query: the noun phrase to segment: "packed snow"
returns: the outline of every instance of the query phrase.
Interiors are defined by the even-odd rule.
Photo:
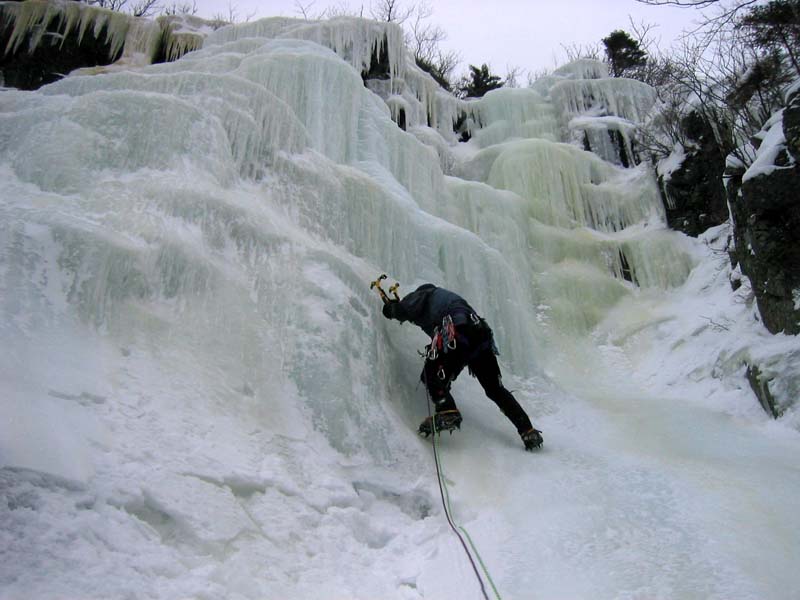
[[[783,110],[775,113],[765,124],[762,130],[755,137],[760,141],[753,163],[747,169],[742,178],[743,182],[761,176],[768,175],[776,169],[791,168],[795,165],[790,155],[786,151],[786,142],[783,129]],[[785,153],[789,163],[778,166],[775,161],[781,153]]]
[[[419,329],[384,320],[369,281],[386,271],[402,293],[429,281],[463,294],[494,328],[505,380],[545,438],[543,450],[526,454],[514,429],[465,372],[453,388],[465,420],[461,430],[438,444],[456,521],[468,530],[502,598],[676,598],[789,599],[800,585],[797,555],[800,423],[793,407],[775,422],[762,411],[744,376],[747,361],[758,359],[773,376],[799,369],[800,347],[795,336],[770,336],[760,324],[747,284],[730,292],[725,225],[696,240],[667,229],[654,178],[645,164],[626,170],[572,144],[568,123],[577,117],[585,128],[637,123],[652,97],[641,85],[609,79],[598,63],[582,61],[524,90],[501,90],[466,104],[438,93],[409,61],[393,26],[344,19],[319,23],[278,18],[223,30],[176,62],[96,76],[73,75],[35,92],[0,90],[0,406],[0,598],[480,599],[480,588],[441,508],[431,444],[414,433],[427,411],[417,352],[428,341]],[[359,71],[378,46],[390,51],[390,82],[363,84]],[[474,122],[473,140],[458,145],[452,127],[460,111]],[[398,105],[407,110],[408,131],[397,127]],[[603,100],[605,113],[587,104],[588,92]]]

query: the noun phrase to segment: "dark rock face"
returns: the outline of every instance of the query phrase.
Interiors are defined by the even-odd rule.
[[[763,322],[771,333],[800,334],[800,165],[796,164],[776,169],[770,173],[758,176],[741,183],[743,172],[732,173],[728,188],[730,206],[733,217],[735,247],[731,253],[732,264],[740,264],[742,272],[750,278]],[[779,164],[791,165],[790,152],[800,147],[800,102],[795,94],[784,113],[784,134],[787,140],[787,148],[775,162]]]
[[[666,182],[663,177],[659,177],[659,185],[664,203],[668,225],[673,229],[681,231],[692,236],[696,236],[713,226],[724,223],[728,218],[728,212],[725,190],[722,179],[725,166],[725,156],[717,143],[710,124],[697,113],[692,111],[680,124],[692,146],[686,148],[686,157],[680,168],[673,172]]]
[[[62,24],[59,19],[54,19],[49,25],[41,43],[30,53],[30,39],[23,40],[17,50],[8,53],[0,52],[0,75],[5,86],[26,90],[33,90],[59,79],[75,69],[110,64],[118,59],[121,51],[115,55],[111,55],[111,45],[106,36],[107,32],[104,27],[95,38],[93,28],[89,28],[80,41],[77,28],[65,35],[60,30]],[[5,48],[11,35],[13,20],[4,15],[0,5],[0,48]]]
[[[783,119],[783,127],[787,145],[787,150],[796,162],[800,162],[800,89],[788,98],[787,106],[784,112]]]
[[[380,50],[374,48],[371,56],[369,68],[361,73],[362,80],[366,81],[372,79],[377,79],[386,80],[391,78],[390,61],[388,50],[388,41],[384,37],[384,41]]]
[[[585,151],[594,153],[609,162],[627,168],[638,165],[641,161],[637,146],[636,139],[632,137],[630,139],[618,129],[609,129],[590,135],[584,130],[582,140],[582,146]],[[611,152],[608,144],[604,144],[606,135],[610,144]]]
[[[608,134],[616,148],[621,165],[626,168],[639,164],[641,160],[637,150],[636,140],[632,139],[630,143],[630,153],[628,147],[625,141],[625,137],[620,130],[609,130]]]

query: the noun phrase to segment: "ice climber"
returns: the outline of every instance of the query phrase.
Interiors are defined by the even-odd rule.
[[[402,322],[409,321],[420,327],[431,337],[421,378],[435,406],[434,423],[431,417],[426,418],[419,427],[419,433],[428,436],[435,431],[450,430],[461,426],[462,417],[450,392],[451,385],[465,366],[479,382],[488,396],[515,426],[527,450],[540,447],[543,441],[540,431],[534,428],[528,416],[512,394],[503,386],[492,331],[486,321],[478,315],[461,296],[429,283],[421,286],[401,299],[384,297],[383,316]]]

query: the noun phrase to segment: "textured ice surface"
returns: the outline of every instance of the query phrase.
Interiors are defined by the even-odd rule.
[[[95,77],[70,77],[36,92],[0,91],[0,407],[0,598],[474,598],[480,593],[441,512],[429,445],[413,433],[426,412],[416,351],[428,341],[418,329],[384,320],[367,283],[382,271],[401,282],[401,294],[428,280],[460,292],[493,325],[506,382],[545,435],[544,451],[527,455],[512,427],[466,373],[453,386],[465,419],[462,430],[441,443],[457,521],[467,525],[505,598],[789,598],[798,585],[792,533],[797,530],[797,434],[782,423],[768,423],[745,386],[742,359],[772,343],[752,320],[746,297],[725,303],[728,284],[712,239],[698,242],[666,229],[653,178],[644,168],[622,169],[570,144],[553,119],[570,111],[552,92],[560,81],[603,75],[590,63],[567,69],[539,90],[502,90],[467,104],[443,97],[397,55],[399,42],[359,20],[319,24],[271,19],[219,32],[200,49],[173,63]],[[359,75],[371,47],[388,43],[394,81],[367,89]],[[458,146],[443,124],[462,111],[475,120],[475,140]],[[623,87],[600,84],[612,105],[635,108],[642,98],[615,97]],[[398,106],[416,115],[405,133],[396,124]]]

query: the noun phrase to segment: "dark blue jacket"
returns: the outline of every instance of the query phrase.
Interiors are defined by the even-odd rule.
[[[401,322],[410,321],[424,330],[426,334],[432,337],[437,326],[441,326],[444,317],[450,315],[456,324],[465,322],[468,317],[475,312],[463,298],[450,291],[429,283],[422,285],[414,291],[408,294],[398,302],[392,302],[384,305],[383,314],[388,318],[395,319]]]

